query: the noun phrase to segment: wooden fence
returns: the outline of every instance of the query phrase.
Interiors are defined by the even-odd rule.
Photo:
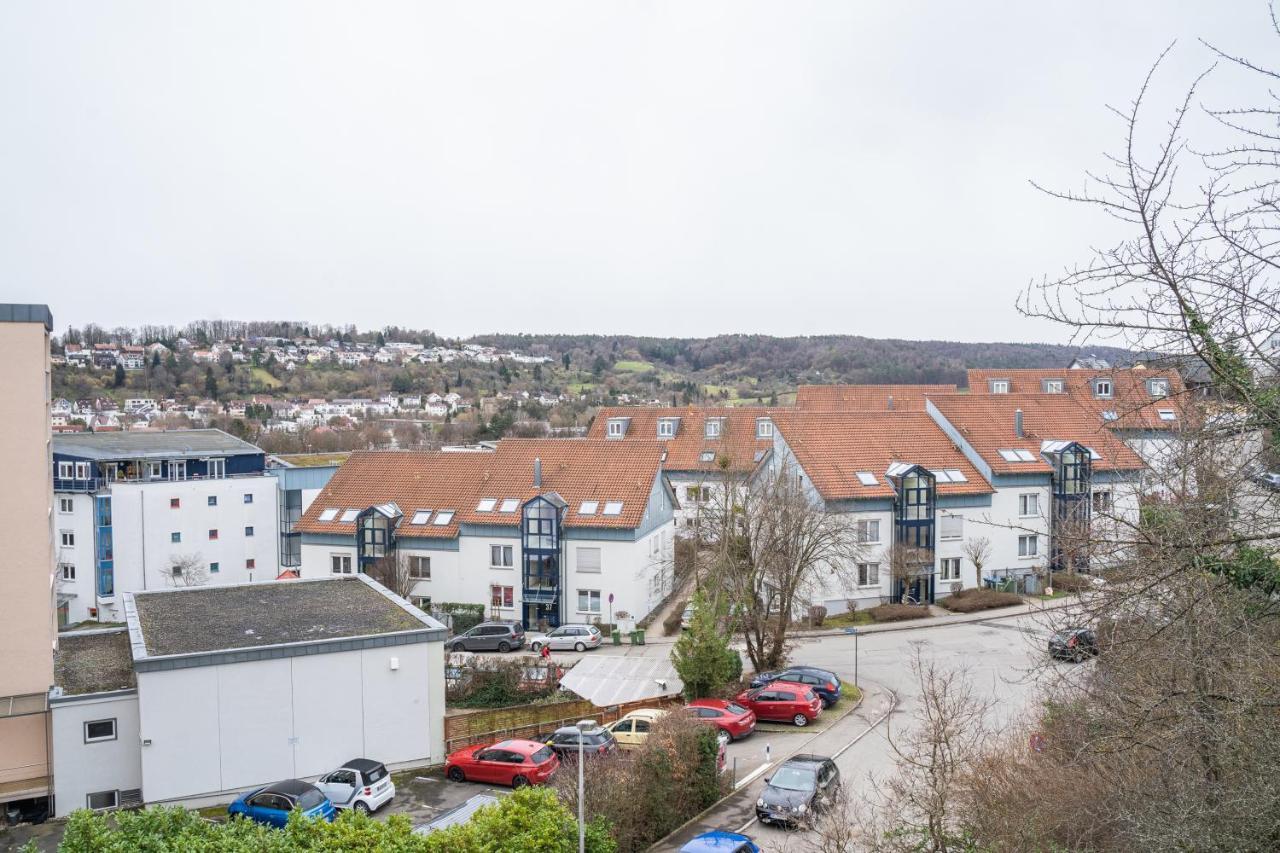
[[[541,740],[560,727],[575,724],[582,719],[591,719],[602,725],[613,722],[633,710],[642,708],[667,707],[680,701],[663,697],[605,707],[598,707],[586,700],[581,700],[480,711],[446,717],[444,731],[446,754],[470,745],[511,738]]]

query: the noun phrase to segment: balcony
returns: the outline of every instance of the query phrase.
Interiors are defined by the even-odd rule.
[[[96,492],[103,481],[98,478],[79,479],[54,477],[53,486],[55,492],[72,492],[91,493]]]

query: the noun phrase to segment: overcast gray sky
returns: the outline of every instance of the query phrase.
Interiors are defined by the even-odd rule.
[[[1197,36],[1268,59],[1278,47],[1262,0],[1014,2],[538,2],[161,2],[6,0],[0,17],[0,300],[50,302],[58,325],[174,323],[205,317],[410,325],[454,336],[490,331],[625,333],[700,336],[725,332],[836,333],[971,340],[1062,340],[1064,331],[1017,317],[1013,299],[1027,281],[1078,259],[1109,234],[1097,216],[1040,196],[1027,179],[1072,186],[1120,136],[1103,104],[1126,102],[1161,49],[1179,39],[1164,77],[1180,87],[1210,61]]]

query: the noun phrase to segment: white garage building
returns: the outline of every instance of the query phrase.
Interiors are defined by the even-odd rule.
[[[127,645],[136,691],[113,696],[80,683],[55,689],[56,813],[61,815],[87,805],[106,809],[117,804],[105,792],[118,791],[118,802],[133,800],[201,805],[226,801],[239,792],[284,778],[314,778],[354,757],[370,757],[394,767],[443,762],[444,697],[443,626],[366,577],[354,576],[126,594]],[[104,741],[85,734],[87,720],[114,719],[115,748],[103,750]],[[84,654],[73,645],[64,654]],[[106,725],[93,730],[105,737]]]

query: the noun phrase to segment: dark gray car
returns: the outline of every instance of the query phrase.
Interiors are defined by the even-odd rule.
[[[802,754],[785,761],[766,781],[766,786],[756,804],[757,818],[763,823],[777,823],[789,825],[805,822],[817,811],[827,807],[837,794],[840,783],[839,770],[830,758],[814,755]]]
[[[454,652],[469,651],[497,651],[506,652],[523,647],[525,640],[523,625],[517,622],[482,622],[468,631],[449,640],[449,649]]]

